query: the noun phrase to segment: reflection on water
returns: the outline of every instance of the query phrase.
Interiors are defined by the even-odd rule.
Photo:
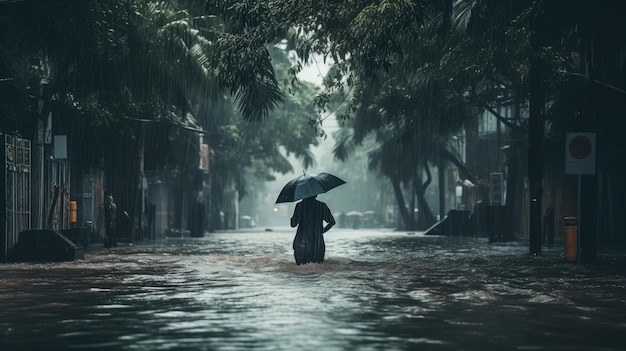
[[[409,349],[450,350],[516,349],[525,350],[622,350],[626,328],[626,276],[623,268],[609,265],[585,266],[563,262],[556,248],[539,257],[531,257],[525,244],[489,244],[483,239],[426,237],[418,233],[333,230],[327,234],[327,259],[324,264],[294,265],[291,248],[292,230],[209,234],[205,238],[170,239],[158,245],[127,246],[87,253],[85,261],[37,264],[0,264],[0,349],[81,349],[159,350],[178,349],[217,350],[405,350]]]

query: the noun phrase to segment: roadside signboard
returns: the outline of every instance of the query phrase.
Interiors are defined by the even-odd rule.
[[[595,174],[596,170],[596,134],[587,132],[587,133],[566,133],[565,152],[565,174],[571,174],[588,175]]]

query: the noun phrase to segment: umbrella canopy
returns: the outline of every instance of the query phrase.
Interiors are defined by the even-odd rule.
[[[346,212],[346,216],[351,217],[362,217],[363,215],[363,213],[359,211],[351,211],[347,213]]]
[[[292,202],[324,193],[332,189],[346,183],[343,180],[329,173],[322,172],[318,174],[305,174],[291,180],[284,186],[277,199],[276,203]]]

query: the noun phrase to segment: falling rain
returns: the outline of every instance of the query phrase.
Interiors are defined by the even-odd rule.
[[[626,206],[626,189],[621,172],[626,86],[623,6],[617,2],[573,0],[497,2],[465,1],[294,1],[0,0],[0,193],[6,197],[0,204],[0,339],[1,349],[330,349],[587,349],[620,350],[623,331],[626,238],[620,220]],[[296,196],[279,197],[291,179],[322,174],[334,175],[342,184],[307,184]],[[301,253],[314,254],[316,263],[295,264]]]

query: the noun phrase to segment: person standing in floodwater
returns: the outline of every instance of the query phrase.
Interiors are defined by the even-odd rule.
[[[105,227],[105,236],[104,245],[106,248],[113,247],[117,247],[117,225],[116,221],[117,207],[114,201],[112,193],[107,193],[102,208],[103,215]]]
[[[315,195],[304,199],[296,205],[291,221],[291,227],[298,227],[293,243],[293,247],[296,264],[300,265],[312,262],[317,263],[323,263],[325,254],[325,244],[323,235],[335,225],[335,220],[326,204],[317,200]],[[325,227],[323,222],[326,222]]]

